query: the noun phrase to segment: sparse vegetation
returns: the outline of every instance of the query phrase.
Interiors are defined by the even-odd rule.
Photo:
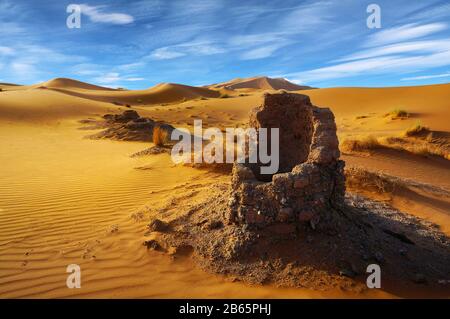
[[[362,115],[360,116],[356,116],[355,118],[356,120],[368,118],[370,116]]]
[[[207,100],[209,99],[205,97],[201,97],[200,100]]]
[[[357,167],[349,167],[345,169],[346,185],[350,190],[362,190],[373,191],[382,194],[387,194],[391,195],[396,192],[413,188],[438,196],[449,196],[449,192],[445,189],[432,185],[394,176],[381,172],[376,172]]]
[[[388,194],[393,193],[396,188],[397,188],[398,184],[389,179],[382,173],[367,171],[367,170],[355,167],[350,167],[345,169],[346,182],[346,186],[351,189],[373,191],[382,194]]]
[[[433,142],[429,135],[425,136],[422,138],[410,138],[416,136],[422,132],[430,132],[429,129],[420,125],[416,125],[401,136],[380,137],[378,138],[370,136],[359,139],[344,139],[340,144],[340,148],[344,153],[367,152],[378,149],[392,149],[422,156],[438,156],[446,159],[450,159],[448,143],[443,142],[437,143]]]
[[[368,151],[381,148],[384,147],[379,143],[378,139],[372,136],[368,136],[360,139],[347,139],[343,140],[340,144],[340,149],[345,152],[359,152]]]
[[[421,125],[420,122],[418,122],[412,127],[408,129],[404,132],[404,136],[409,137],[416,136],[421,134],[430,132],[430,129],[427,127]]]
[[[155,126],[153,130],[153,134],[152,139],[153,139],[153,143],[157,146],[163,147],[167,143],[168,135],[167,131],[162,128],[159,126]]]
[[[407,111],[400,109],[395,109],[391,111],[390,112],[385,114],[385,117],[391,117],[392,119],[403,118],[407,118],[409,117],[409,113]]]
[[[144,100],[140,99],[135,100],[139,103],[143,103],[143,101]]]
[[[220,95],[221,100],[222,99],[226,98],[230,98],[230,95],[229,95],[225,93],[224,93]]]

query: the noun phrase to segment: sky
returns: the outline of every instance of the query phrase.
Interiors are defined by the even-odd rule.
[[[418,85],[450,82],[450,0],[371,0],[278,1],[226,0],[121,0],[76,2],[64,0],[0,0],[0,82],[32,84],[58,77],[66,77],[104,86],[144,89],[161,82],[183,83],[189,85],[203,85],[254,76],[282,77],[299,84],[317,87],[353,86],[368,86],[372,87]],[[66,21],[71,13],[66,11],[70,4],[77,4],[81,10],[80,28],[68,28]],[[372,12],[366,12],[371,3],[380,7],[381,28],[369,28],[366,21]]]

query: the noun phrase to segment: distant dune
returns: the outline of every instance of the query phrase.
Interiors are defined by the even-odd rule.
[[[347,87],[328,88],[304,91],[298,93],[309,95],[314,105],[331,107],[336,117],[342,119],[347,117],[350,119],[356,116],[370,116],[365,120],[377,118],[380,121],[372,121],[374,126],[367,126],[367,130],[379,131],[380,129],[387,130],[408,125],[412,125],[418,121],[425,125],[429,126],[436,130],[448,130],[448,120],[450,117],[450,84],[438,84],[434,85],[401,87],[369,88]],[[378,116],[393,110],[404,110],[412,115],[407,121],[394,121],[388,124],[384,123],[385,119]],[[380,115],[374,117],[375,113]]]
[[[234,79],[230,81],[221,83],[214,84],[209,86],[210,88],[214,88],[239,89],[269,90],[278,90],[283,89],[289,91],[295,91],[299,90],[312,89],[311,87],[307,86],[301,86],[288,81],[282,78],[271,78],[263,76],[264,77],[240,78]]]
[[[87,131],[79,121],[90,124],[106,113],[116,113],[131,109],[143,116],[168,123],[175,127],[193,129],[194,120],[201,119],[205,128],[216,127],[222,129],[248,126],[249,110],[261,104],[263,93],[283,89],[309,95],[314,105],[331,108],[335,115],[340,139],[372,135],[379,137],[397,137],[418,122],[430,128],[436,137],[450,136],[448,121],[450,117],[450,84],[409,87],[375,88],[341,88],[307,89],[282,79],[256,78],[238,79],[205,87],[194,87],[180,84],[164,83],[142,90],[111,89],[74,80],[60,78],[33,85],[0,84],[0,129],[1,153],[0,229],[2,280],[0,298],[39,297],[177,297],[288,297],[338,297],[353,296],[342,290],[326,292],[287,289],[279,290],[269,285],[252,287],[226,281],[193,268],[191,264],[175,263],[162,254],[151,252],[142,246],[143,230],[148,221],[146,216],[141,221],[141,207],[146,209],[142,216],[164,213],[163,219],[174,220],[184,206],[196,205],[204,201],[213,185],[230,182],[227,175],[174,165],[167,154],[134,158],[129,156],[151,146],[141,143],[103,140],[95,141],[83,138],[97,131]],[[364,154],[342,154],[348,168],[352,166],[450,190],[450,161],[391,149],[376,149]],[[372,193],[365,189],[363,195],[386,201],[398,209],[439,225],[445,234],[450,234],[449,199],[437,193],[427,193],[417,187],[411,190],[400,189],[394,193]],[[82,283],[90,289],[66,289],[64,272],[68,259],[90,272]],[[383,290],[373,289],[367,294],[355,296],[391,297]],[[385,115],[394,110],[404,110],[408,117],[393,119]]]
[[[69,89],[74,89],[95,90],[102,90],[113,91],[114,89],[98,86],[75,80],[66,78],[57,78],[38,84],[34,85],[34,87],[60,88]]]

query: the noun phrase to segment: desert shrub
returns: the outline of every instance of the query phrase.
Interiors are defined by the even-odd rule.
[[[204,97],[200,97],[200,100],[208,100],[208,98]]]
[[[155,126],[153,130],[153,143],[157,146],[163,146],[167,143],[168,135],[167,131],[159,126]]]
[[[407,118],[409,117],[409,113],[407,111],[400,109],[395,109],[391,111],[390,112],[385,114],[385,117],[400,118]]]
[[[3,92],[3,90],[4,89],[0,88],[0,92]]]
[[[344,152],[361,152],[381,148],[382,146],[376,138],[372,136],[368,136],[360,139],[346,139],[341,142],[340,147]]]
[[[225,94],[221,94],[220,97],[221,98],[230,98],[230,96],[228,94],[224,93]]]
[[[404,133],[405,136],[409,137],[418,135],[422,133],[427,133],[431,130],[429,128],[421,125],[420,122],[418,122],[412,127],[406,130]]]
[[[346,182],[346,186],[351,189],[359,189],[371,191],[374,191],[381,194],[393,193],[400,184],[391,178],[391,179],[386,175],[382,173],[369,171],[361,168],[353,167],[349,167],[345,169]]]

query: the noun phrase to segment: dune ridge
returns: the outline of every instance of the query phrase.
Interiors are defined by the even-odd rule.
[[[197,87],[168,83],[163,83],[144,90],[122,90],[106,88],[68,79],[59,78],[30,86],[0,85],[0,129],[1,163],[0,176],[3,182],[0,189],[0,297],[7,297],[230,297],[395,297],[383,291],[352,295],[342,291],[318,292],[301,289],[280,289],[267,286],[251,287],[207,274],[185,261],[173,261],[143,247],[142,243],[150,238],[144,236],[149,213],[154,217],[165,219],[176,216],[178,207],[187,208],[203,201],[211,185],[230,180],[226,175],[184,167],[175,167],[167,154],[130,158],[131,154],[146,149],[149,145],[135,142],[95,141],[82,138],[89,134],[80,128],[79,120],[96,119],[107,113],[117,113],[131,109],[146,117],[191,129],[194,119],[202,119],[205,127],[246,127],[249,111],[260,104],[263,94],[275,88],[268,81],[250,81],[255,88]],[[448,131],[450,84],[386,88],[330,88],[309,90],[297,89],[296,93],[309,95],[314,105],[331,108],[335,115],[340,138],[369,134],[388,136],[402,133],[418,121],[436,131]],[[369,155],[343,155],[349,165],[379,171],[450,190],[448,162],[392,150],[381,150]],[[378,196],[402,210],[439,225],[447,234],[450,230],[449,200],[412,190],[401,190],[386,199],[384,194]],[[65,266],[74,262],[85,268],[82,291],[67,290]],[[393,119],[383,116],[394,109],[405,109],[411,116],[401,119]],[[243,79],[226,82],[238,85]],[[229,94],[228,99],[221,96],[224,92]]]
[[[311,87],[307,86],[303,86],[295,84],[283,78],[272,78],[264,76],[259,77],[243,78],[237,78],[226,82],[214,84],[207,86],[213,88],[224,88],[232,90],[239,89],[269,90],[279,90],[283,89],[289,91],[295,91],[299,90],[312,89]]]

